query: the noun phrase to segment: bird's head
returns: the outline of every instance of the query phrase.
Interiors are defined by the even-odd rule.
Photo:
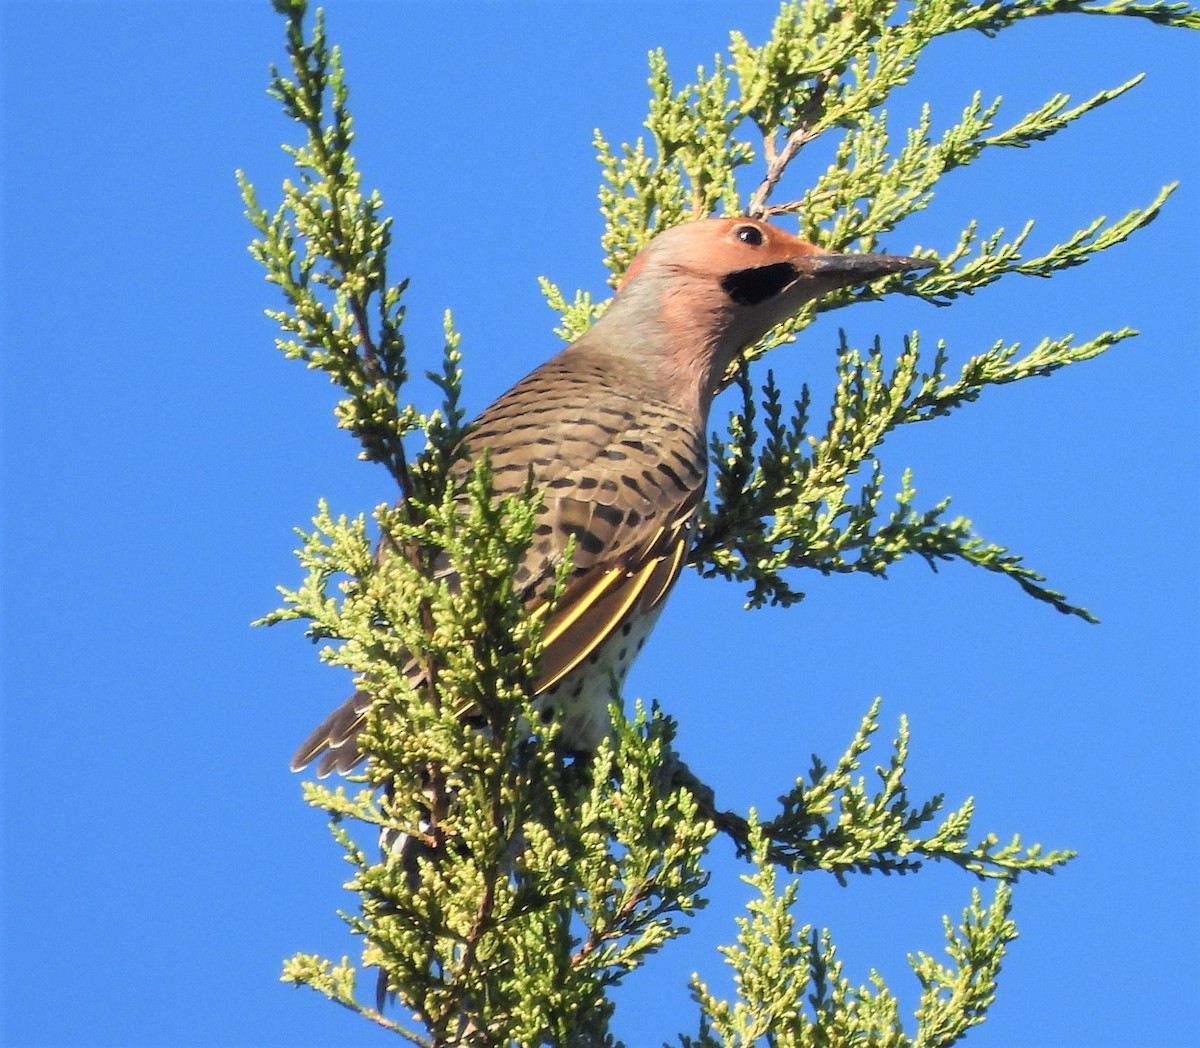
[[[659,234],[632,262],[605,319],[609,325],[631,328],[626,335],[665,362],[672,372],[695,382],[699,396],[706,401],[732,361],[739,353],[813,300],[835,289],[864,284],[889,274],[933,265],[927,260],[880,254],[847,255],[829,252],[768,223],[745,218],[717,218],[681,224]],[[634,335],[638,328],[653,341],[648,344]]]

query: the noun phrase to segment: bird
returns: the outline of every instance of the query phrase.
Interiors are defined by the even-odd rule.
[[[928,259],[872,253],[846,254],[825,250],[765,221],[733,216],[683,222],[657,234],[631,262],[608,308],[587,331],[504,393],[468,427],[457,479],[463,480],[485,450],[490,459],[494,498],[519,494],[530,479],[542,496],[530,547],[517,568],[515,582],[531,615],[545,615],[542,658],[532,697],[539,718],[559,725],[559,746],[572,753],[590,754],[610,731],[609,705],[650,633],[686,561],[707,482],[709,411],[727,371],[739,354],[815,299],[833,291],[931,265]],[[317,776],[351,772],[364,756],[357,740],[372,696],[361,686],[317,727],[296,752],[290,767],[298,771],[316,761]],[[551,604],[557,570],[573,539],[573,559],[564,588]],[[414,658],[406,671],[419,687],[423,670]]]

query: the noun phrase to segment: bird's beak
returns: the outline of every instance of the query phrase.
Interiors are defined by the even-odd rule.
[[[773,299],[791,299],[791,308],[799,308],[794,295],[809,299],[836,289],[860,285],[889,274],[920,268],[932,268],[936,263],[929,260],[881,254],[859,254],[853,255],[826,253],[805,244],[805,251],[785,256],[776,261],[731,272],[722,279],[722,287],[735,303],[745,306],[755,306]]]
[[[932,268],[937,263],[928,259],[882,254],[829,254],[806,255],[797,260],[801,268],[813,276],[830,280],[839,286],[850,286],[864,284],[886,275],[923,268]]]

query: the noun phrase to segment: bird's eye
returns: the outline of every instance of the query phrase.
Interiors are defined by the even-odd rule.
[[[754,225],[745,225],[738,227],[735,231],[735,236],[743,243],[753,246],[760,246],[764,241],[764,235],[761,229]]]

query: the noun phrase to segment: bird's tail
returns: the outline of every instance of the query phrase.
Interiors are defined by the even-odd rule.
[[[332,772],[348,773],[362,760],[362,752],[357,741],[372,696],[359,688],[320,724],[297,750],[290,765],[292,771],[300,771],[319,757],[316,770],[318,777],[323,778]]]

